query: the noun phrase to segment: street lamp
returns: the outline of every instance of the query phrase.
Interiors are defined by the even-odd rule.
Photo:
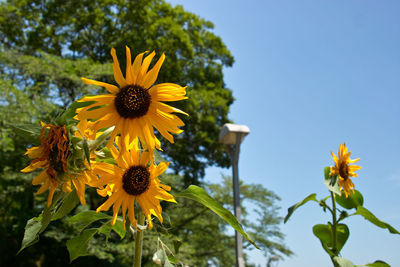
[[[240,195],[239,188],[238,165],[239,155],[240,149],[240,145],[246,135],[250,132],[249,128],[245,125],[239,125],[227,123],[228,124],[224,124],[220,132],[219,138],[219,142],[225,144],[229,146],[231,155],[232,167],[233,177],[232,175],[233,183],[234,209],[234,213],[240,224]],[[243,249],[242,240],[242,236],[235,230],[236,252],[236,267],[244,267],[244,261],[242,247]]]

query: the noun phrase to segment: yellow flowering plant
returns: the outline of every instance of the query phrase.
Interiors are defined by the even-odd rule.
[[[351,178],[358,177],[356,171],[362,168],[353,164],[361,159],[350,159],[351,153],[345,143],[340,145],[337,156],[331,151],[334,163],[335,164],[324,168],[324,183],[330,192],[330,195],[318,201],[315,193],[309,195],[303,200],[288,208],[288,212],[283,223],[287,222],[296,209],[310,201],[317,202],[324,212],[328,211],[332,216],[332,220],[326,224],[317,224],[313,226],[313,233],[320,241],[323,248],[330,258],[335,267],[356,267],[351,261],[342,257],[340,253],[342,249],[349,237],[350,233],[349,227],[342,221],[351,216],[360,215],[373,224],[381,228],[386,229],[393,234],[400,234],[395,228],[379,219],[371,212],[363,206],[364,202],[363,196],[355,187]],[[362,266],[386,267],[391,266],[380,260]],[[326,202],[331,199],[331,206]]]
[[[176,203],[178,198],[186,198],[194,200],[206,206],[232,226],[256,247],[256,245],[244,231],[234,216],[220,204],[209,196],[202,188],[192,185],[182,192],[172,195],[170,186],[166,185],[161,176],[167,169],[170,163],[156,160],[157,149],[162,151],[161,141],[155,136],[159,134],[173,144],[174,140],[172,134],[180,134],[185,123],[175,114],[188,114],[163,102],[186,100],[186,87],[171,83],[155,83],[165,57],[164,53],[150,69],[155,52],[138,54],[132,63],[130,49],[126,47],[126,69],[124,77],[119,64],[115,49],[111,49],[114,77],[118,86],[82,77],[84,83],[105,88],[109,94],[93,96],[85,96],[75,102],[52,123],[42,123],[40,132],[29,126],[15,126],[19,133],[39,141],[40,145],[28,148],[26,154],[31,160],[30,164],[20,172],[26,173],[40,169],[39,174],[32,181],[32,185],[41,185],[36,194],[42,194],[48,191],[47,204],[40,215],[27,221],[25,232],[20,251],[38,241],[40,235],[52,221],[58,220],[69,214],[79,204],[86,205],[85,192],[88,187],[105,199],[95,210],[85,210],[70,217],[68,221],[76,226],[78,234],[66,242],[71,261],[87,253],[88,242],[95,234],[104,234],[107,240],[112,230],[124,239],[127,228],[135,234],[135,251],[134,266],[141,266],[141,253],[144,231],[153,229],[155,217],[161,225],[163,221],[161,201]],[[163,255],[161,263],[167,266],[178,262],[171,250],[159,238],[157,254]],[[103,212],[108,211],[112,206],[112,215]]]

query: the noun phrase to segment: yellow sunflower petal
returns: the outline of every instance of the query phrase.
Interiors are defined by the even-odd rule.
[[[132,78],[133,84],[137,84],[137,79],[140,72],[142,62],[144,54],[148,52],[147,51],[142,53],[137,56],[136,57],[133,64],[132,65],[132,74],[133,72]]]
[[[51,186],[49,190],[49,192],[47,204],[48,207],[51,205],[53,196],[55,191],[57,187],[58,186]]]
[[[100,206],[96,209],[96,212],[103,211],[107,211],[115,202],[118,199],[119,195],[120,194],[115,193],[113,194]]]
[[[85,196],[85,184],[81,182],[79,178],[75,179],[73,179],[72,182],[75,188],[76,188],[76,192],[80,201],[80,202],[82,205],[86,205]]]
[[[168,168],[169,164],[168,162],[160,162],[158,166],[157,166],[155,171],[154,173],[155,177],[157,177],[161,175],[163,173],[164,173],[167,168]]]
[[[151,70],[145,75],[143,85],[144,88],[147,89],[152,85],[154,84],[156,80],[160,69],[165,59],[165,54],[163,53],[157,62]]]
[[[47,179],[49,179],[48,175],[47,174],[46,170],[43,171],[32,180],[32,185],[38,185],[42,183]]]
[[[116,52],[114,48],[111,49],[111,54],[113,58],[113,66],[114,78],[121,88],[123,88],[129,85],[123,76],[119,65],[118,59],[116,55]]]
[[[134,215],[134,197],[128,197],[128,217],[130,221],[132,226],[136,229],[137,229],[137,222]]]
[[[117,219],[117,218],[121,204],[123,200],[124,196],[122,194],[115,202],[113,206],[113,218],[111,222],[111,225],[114,225]]]
[[[144,87],[144,82],[145,76],[147,72],[149,66],[152,60],[155,55],[155,53],[154,51],[147,56],[146,56],[140,68],[140,70],[135,83],[136,84],[140,86]]]
[[[119,88],[117,86],[102,82],[101,82],[94,80],[89,79],[82,77],[81,78],[81,79],[84,83],[89,84],[100,86],[105,88],[106,90],[112,94],[117,94],[119,92]]]
[[[46,167],[44,166],[48,165],[48,161],[46,160],[41,160],[43,161],[38,161],[34,162],[36,161],[31,162],[31,164],[23,169],[22,168],[21,172],[25,173],[34,171],[36,169]]]
[[[43,152],[42,148],[39,146],[40,147],[36,147],[28,148],[25,154],[23,155],[27,155],[30,159],[34,159],[38,158],[42,156]]]

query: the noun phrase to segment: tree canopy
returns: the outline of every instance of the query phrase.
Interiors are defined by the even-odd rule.
[[[98,71],[89,65],[97,66],[111,61],[110,51],[111,47],[116,48],[120,58],[124,58],[125,45],[131,46],[135,54],[144,51],[156,51],[158,55],[165,51],[166,59],[157,81],[176,83],[188,87],[188,100],[174,105],[191,115],[187,118],[183,118],[185,122],[184,133],[177,137],[178,141],[173,146],[166,145],[164,151],[173,162],[171,166],[176,172],[184,175],[187,184],[196,183],[204,176],[204,168],[214,165],[225,167],[229,166],[229,157],[223,146],[217,142],[220,127],[229,120],[227,115],[233,100],[231,90],[227,89],[223,80],[223,67],[233,65],[233,57],[220,38],[212,32],[213,24],[191,13],[187,12],[180,6],[174,7],[162,0],[144,0],[60,1],[12,0],[0,3],[0,38],[3,48],[3,54],[13,50],[15,62],[6,62],[7,66],[19,69],[27,67],[17,58],[23,55],[42,56],[43,61],[35,73],[26,71],[22,74],[24,80],[29,80],[33,87],[43,87],[47,90],[29,91],[33,94],[40,94],[45,98],[52,97],[60,106],[65,106],[91,90],[81,90],[84,86],[79,80],[80,76],[113,82],[111,69],[107,72]],[[54,59],[50,64],[47,59]]]
[[[125,44],[129,46],[135,53],[155,50],[159,57],[164,51],[166,58],[158,78],[158,82],[170,82],[187,86],[188,100],[172,104],[191,115],[183,118],[185,125],[175,144],[164,143],[162,155],[171,162],[170,167],[177,175],[168,174],[163,177],[176,190],[181,190],[190,183],[201,183],[205,168],[213,165],[226,167],[230,164],[229,156],[223,145],[218,143],[219,130],[228,120],[229,107],[233,102],[232,92],[226,86],[223,79],[223,68],[233,65],[233,57],[220,38],[213,33],[213,24],[185,10],[180,6],[174,7],[162,0],[101,0],[97,1],[19,0],[0,1],[0,113],[0,199],[3,204],[0,208],[0,246],[3,256],[1,262],[5,265],[14,264],[27,219],[37,216],[43,204],[45,196],[33,196],[32,175],[22,175],[18,172],[27,165],[27,159],[23,157],[26,146],[33,146],[37,140],[21,138],[10,125],[27,123],[50,122],[71,103],[84,95],[101,93],[103,89],[85,85],[79,77],[85,77],[116,84],[113,79],[110,51],[112,47],[116,48],[119,58],[124,59]],[[154,248],[147,245],[156,243],[160,232],[165,231],[172,237],[164,242],[173,247],[172,240],[178,239],[183,243],[178,258],[184,263],[203,267],[211,262],[220,266],[228,266],[234,263],[233,250],[234,238],[226,232],[226,224],[201,206],[186,199],[175,206],[163,205],[170,218],[165,220],[163,225],[145,237],[144,262],[150,266]],[[280,219],[276,212],[278,196],[258,185],[240,185],[245,202],[256,206],[257,219],[251,219],[244,206],[244,225],[265,252],[290,256],[291,252],[282,244],[283,238],[278,226]],[[76,229],[67,219],[53,222],[41,237],[40,246],[31,246],[18,256],[20,266],[65,264],[69,260],[64,242],[72,237]],[[89,245],[89,251],[97,256],[79,258],[74,264],[85,266],[89,263],[108,267],[111,261],[116,266],[130,265],[132,254],[132,238],[128,232],[126,238],[121,241],[118,236],[112,235],[106,240],[101,236],[95,236]],[[230,179],[226,178],[223,184],[203,184],[213,196],[227,207],[232,203]],[[101,200],[92,188],[86,192],[88,205],[74,209],[95,209]],[[120,59],[121,67],[126,63]]]

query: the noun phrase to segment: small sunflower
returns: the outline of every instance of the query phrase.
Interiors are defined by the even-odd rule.
[[[187,115],[187,113],[163,103],[169,101],[176,101],[186,99],[186,88],[172,83],[164,83],[153,85],[157,79],[158,73],[165,58],[163,53],[159,59],[151,70],[147,70],[156,52],[151,53],[143,59],[145,53],[139,54],[131,65],[131,54],[130,49],[126,46],[126,77],[123,76],[120,68],[115,49],[111,49],[111,54],[113,58],[113,67],[114,77],[119,87],[109,84],[93,80],[82,78],[85,83],[104,87],[110,94],[95,96],[84,97],[79,101],[95,101],[95,103],[83,108],[77,109],[77,119],[93,119],[97,120],[93,129],[96,133],[99,129],[115,126],[115,128],[108,143],[110,148],[118,133],[123,137],[122,142],[124,150],[138,137],[143,145],[151,151],[156,147],[160,150],[160,141],[155,137],[153,126],[164,137],[173,144],[174,140],[172,134],[178,134],[183,131],[177,127],[185,125],[173,112]]]
[[[97,179],[88,169],[78,173],[68,173],[68,157],[71,153],[69,149],[69,141],[67,135],[67,130],[65,126],[60,126],[42,123],[42,128],[40,138],[41,146],[29,148],[25,154],[33,161],[28,166],[20,171],[26,173],[42,168],[46,168],[33,179],[32,184],[37,185],[42,184],[36,194],[41,194],[48,190],[49,190],[47,205],[51,205],[53,196],[56,189],[61,185],[64,192],[71,192],[71,182],[76,189],[80,202],[85,206],[85,184],[94,186]]]
[[[350,163],[354,163],[360,160],[359,158],[352,160],[350,158],[351,153],[348,149],[344,143],[339,146],[338,157],[331,151],[332,156],[336,166],[331,166],[330,175],[339,177],[339,185],[343,190],[345,194],[346,198],[354,191],[354,185],[350,177],[355,177],[359,176],[354,172],[356,171],[362,168],[362,167],[355,165],[350,165]]]
[[[126,210],[131,224],[136,228],[136,220],[134,214],[134,204],[136,199],[142,210],[147,220],[150,230],[153,226],[151,215],[156,216],[162,224],[163,219],[161,214],[162,210],[159,200],[163,200],[176,203],[175,198],[170,194],[166,192],[172,188],[161,183],[157,177],[163,173],[168,168],[168,163],[162,162],[157,165],[153,163],[150,152],[140,152],[136,145],[131,146],[129,150],[119,151],[113,146],[111,152],[118,165],[108,164],[93,168],[93,172],[101,176],[99,186],[107,185],[103,189],[99,189],[98,193],[104,197],[108,195],[108,199],[100,206],[97,208],[97,212],[106,211],[113,205],[113,214],[112,225],[115,224],[119,211],[122,205],[123,226],[125,227]]]

